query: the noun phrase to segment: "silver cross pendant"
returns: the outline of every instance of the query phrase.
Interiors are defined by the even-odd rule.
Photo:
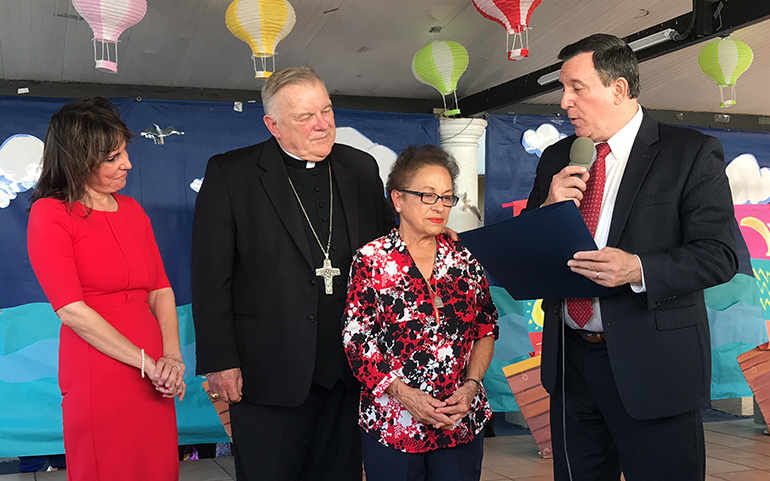
[[[333,295],[333,277],[340,275],[340,269],[332,267],[330,259],[326,257],[323,263],[323,267],[315,270],[316,276],[324,278],[325,294],[328,295]]]

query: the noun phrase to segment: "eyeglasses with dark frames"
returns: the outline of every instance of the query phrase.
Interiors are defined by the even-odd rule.
[[[425,204],[431,205],[435,205],[440,199],[445,207],[451,207],[456,206],[459,200],[459,197],[452,195],[439,196],[438,194],[426,192],[420,192],[408,190],[399,189],[400,192],[411,194],[420,197],[421,202]]]

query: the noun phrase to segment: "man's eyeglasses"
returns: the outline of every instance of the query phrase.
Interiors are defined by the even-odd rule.
[[[440,196],[434,193],[412,191],[399,189],[400,192],[411,194],[420,197],[422,203],[430,205],[435,205],[441,198],[442,204],[446,207],[451,207],[456,206],[459,200],[457,196],[452,195]]]

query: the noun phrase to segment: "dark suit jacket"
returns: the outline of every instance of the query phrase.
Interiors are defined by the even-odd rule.
[[[607,245],[637,255],[641,258],[647,293],[635,294],[628,284],[615,294],[601,299],[600,306],[610,362],[622,402],[631,416],[637,419],[660,418],[698,409],[710,401],[711,366],[709,329],[702,289],[730,280],[738,269],[734,235],[734,211],[720,141],[693,130],[659,123],[646,113],[631,151],[617,196]],[[561,364],[560,331],[563,326],[561,299],[544,301],[545,315],[542,366],[542,383],[549,393],[554,394]],[[538,208],[546,199],[552,177],[569,163],[569,148],[576,137],[570,136],[545,150],[538,166],[535,182],[526,209]]]
[[[244,399],[253,403],[296,407],[306,399],[313,375],[316,345],[317,277],[304,227],[305,221],[289,184],[285,165],[276,140],[272,138],[266,142],[212,157],[209,161],[203,184],[197,197],[192,236],[192,300],[196,334],[197,372],[203,374],[238,367],[242,370]],[[338,143],[329,155],[335,180],[343,204],[351,251],[388,232],[395,224],[392,208],[385,197],[376,162],[369,154]],[[334,266],[345,270],[350,266]]]

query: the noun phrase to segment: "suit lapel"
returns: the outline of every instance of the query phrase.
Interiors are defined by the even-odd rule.
[[[288,182],[288,174],[280,153],[277,141],[273,138],[265,146],[258,162],[260,167],[265,171],[260,180],[273,206],[286,229],[310,266],[313,267],[310,249],[304,227],[305,220],[298,209],[297,201]]]
[[[335,154],[333,149],[330,158],[333,176],[337,185],[348,231],[349,241],[351,252],[355,252],[360,246],[358,242],[359,236],[359,225],[358,221],[359,211],[357,185],[355,181],[355,177],[351,169],[350,160]]]
[[[658,151],[655,145],[658,140],[658,123],[645,112],[641,126],[631,150],[619,189],[615,204],[607,245],[613,247],[617,245],[624,228],[638,192]]]

